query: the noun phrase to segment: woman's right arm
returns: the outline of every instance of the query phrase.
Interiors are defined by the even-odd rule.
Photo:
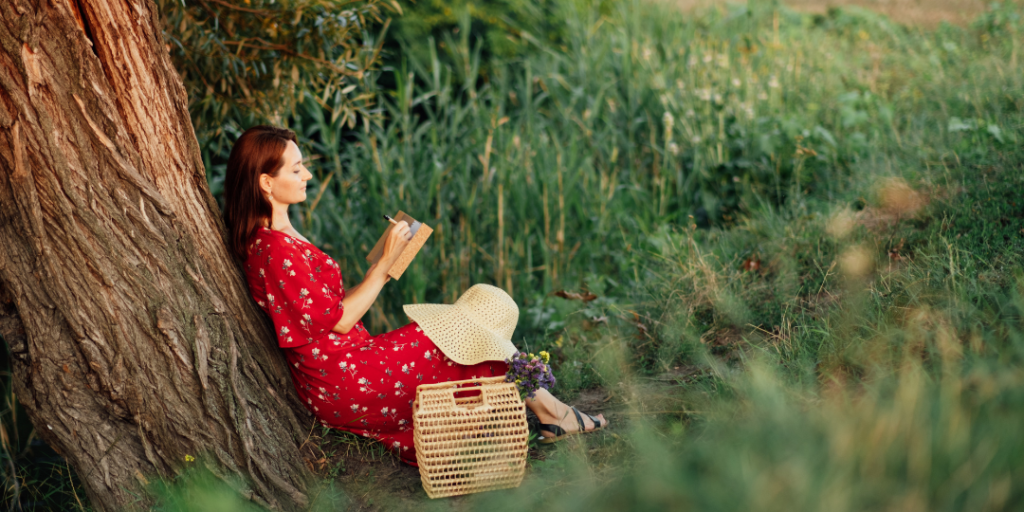
[[[363,281],[348,291],[342,302],[344,314],[332,330],[342,334],[347,334],[370,308],[384,286],[390,278],[387,273],[402,252],[411,237],[409,226],[404,220],[393,227],[386,239],[381,258],[366,274]]]

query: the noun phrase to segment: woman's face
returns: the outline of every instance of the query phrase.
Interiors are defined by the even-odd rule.
[[[261,173],[260,180],[261,187],[273,206],[285,206],[301,202],[306,199],[306,182],[313,177],[302,163],[302,155],[295,142],[289,141],[283,155],[283,166],[276,177]]]

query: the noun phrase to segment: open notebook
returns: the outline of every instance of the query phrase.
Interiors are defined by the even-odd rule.
[[[431,227],[414,219],[403,211],[399,211],[393,218],[397,221],[405,221],[409,224],[412,238],[406,246],[399,257],[388,271],[388,275],[394,279],[399,279],[433,231]],[[389,222],[387,228],[365,259],[372,264],[376,263],[382,255],[385,241],[394,225]]]

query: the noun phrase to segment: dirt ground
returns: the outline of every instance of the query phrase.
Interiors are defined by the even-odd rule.
[[[418,469],[400,462],[375,443],[350,434],[333,431],[324,433],[314,428],[303,447],[307,462],[316,474],[333,479],[344,497],[338,505],[351,512],[370,512],[400,510],[420,510],[428,498],[421,485]],[[603,413],[609,422],[608,428],[594,436],[615,436],[616,427],[625,422],[620,401],[613,399],[602,390],[583,390],[570,404],[582,411],[595,415]],[[532,442],[528,457],[530,463],[543,461],[560,449],[560,443],[542,447]],[[470,508],[467,496],[439,499],[439,508],[459,512]],[[527,415],[532,431],[536,431],[537,418],[528,410]]]
[[[988,2],[987,0],[782,0],[787,5],[798,10],[813,13],[825,13],[829,8],[854,5],[883,13],[901,23],[926,27],[934,27],[943,21],[958,25],[966,25],[984,11]],[[675,4],[685,10],[732,3],[743,3],[736,0],[658,0],[666,3]]]

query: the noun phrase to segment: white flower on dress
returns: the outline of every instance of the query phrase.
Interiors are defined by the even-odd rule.
[[[424,357],[428,360],[432,359],[431,358],[431,354],[429,350],[424,353]]]
[[[312,352],[314,358],[318,357],[320,351],[318,348],[314,348],[313,347]],[[321,389],[322,392],[323,390],[323,388],[319,388]]]
[[[382,415],[387,416],[389,412],[388,408],[386,407],[385,406],[382,410]]]
[[[399,441],[395,441],[393,444],[394,449],[395,448],[397,448],[401,447],[401,443]]]
[[[339,368],[343,370],[347,370],[348,368],[348,363],[345,361],[341,361],[339,364]]]
[[[350,407],[353,413],[357,413],[358,412],[360,407],[358,404],[355,404]]]
[[[275,300],[274,296],[271,294],[267,294],[267,297],[270,304],[273,305]]]
[[[284,336],[288,334],[289,330],[286,326],[282,326],[280,330],[280,336]]]
[[[290,271],[289,274],[290,277],[293,277],[297,274],[293,271]]]
[[[261,267],[259,270],[259,277],[265,277],[265,269]]]
[[[283,260],[283,264],[282,269],[287,269],[291,267],[292,266],[292,262],[288,259]]]

